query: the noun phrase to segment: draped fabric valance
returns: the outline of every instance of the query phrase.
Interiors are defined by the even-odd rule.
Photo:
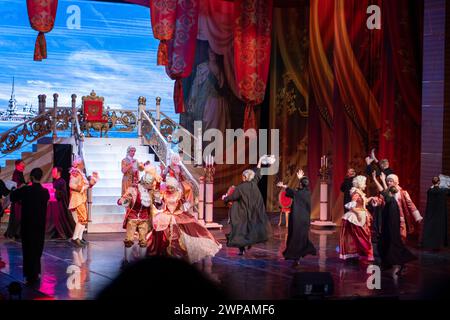
[[[185,112],[182,83],[182,79],[188,77],[191,73],[194,62],[197,39],[207,40],[214,52],[224,56],[225,68],[225,75],[232,90],[236,96],[246,103],[244,129],[256,128],[256,122],[254,112],[254,106],[260,104],[264,99],[270,61],[273,0],[237,0],[233,1],[211,0],[110,0],[114,2],[126,2],[145,6],[150,8],[150,16],[154,37],[160,41],[158,51],[157,64],[166,66],[166,71],[170,78],[176,80],[174,92],[175,112],[180,113]],[[51,31],[54,25],[58,0],[27,0],[28,12],[31,26],[39,32],[35,48],[34,60],[40,60],[45,59],[47,54],[44,33]]]
[[[35,45],[34,56],[34,61],[40,61],[47,58],[47,50],[45,36],[44,34],[51,31],[53,28],[55,20],[58,3],[58,0],[27,0],[27,8],[29,20],[31,27],[35,30],[39,32]]]

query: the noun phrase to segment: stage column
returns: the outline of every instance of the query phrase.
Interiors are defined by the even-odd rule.
[[[160,97],[156,97],[156,126],[159,131],[160,129],[160,121],[161,117],[160,112],[160,107],[161,99]]]
[[[72,136],[75,136],[76,132],[76,121],[77,115],[76,102],[76,98],[77,98],[76,94],[72,94],[71,97],[71,102],[72,120]]]
[[[45,113],[46,105],[46,95],[44,94],[38,96],[39,106],[39,110],[38,108],[39,115]]]
[[[205,169],[205,226],[208,228],[218,228],[222,229],[223,226],[213,221],[213,187],[215,170],[214,163],[214,158],[210,155],[206,157],[204,171]]]
[[[198,218],[197,216],[198,221],[202,224],[204,224],[204,211],[205,203],[204,205],[205,181],[205,177],[203,176],[201,176],[199,180],[199,187],[198,206]]]
[[[142,96],[141,95],[138,99],[138,137],[140,142],[142,143],[142,113],[145,112],[146,104],[146,98]]]
[[[54,102],[53,106],[52,121],[52,131],[53,131],[52,135],[53,143],[55,143],[57,136],[57,131],[56,133],[57,125],[57,111],[58,99],[58,95],[56,92],[53,96],[54,98],[53,102]]]
[[[332,228],[336,227],[336,224],[332,222],[332,219],[328,217],[329,206],[328,202],[329,198],[329,193],[328,189],[329,183],[329,178],[330,174],[328,164],[328,160],[327,156],[321,156],[321,166],[319,171],[320,179],[320,220],[313,221],[311,224],[312,227],[319,228]]]
[[[424,214],[425,208],[427,191],[431,184],[431,178],[441,173],[443,168],[443,136],[445,101],[445,51],[446,45],[445,41],[446,37],[446,0],[424,0],[423,65],[422,90],[422,104],[421,161],[420,184],[420,211]]]

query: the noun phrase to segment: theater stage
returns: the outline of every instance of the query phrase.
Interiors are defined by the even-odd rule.
[[[421,297],[421,291],[425,284],[428,289],[432,285],[431,278],[443,279],[450,274],[450,250],[438,252],[428,252],[409,247],[420,259],[408,265],[405,274],[395,281],[389,272],[382,272],[381,289],[369,290],[365,282],[369,276],[366,272],[367,266],[342,262],[338,258],[337,250],[339,229],[332,232],[311,231],[311,238],[318,251],[318,256],[304,258],[298,268],[292,268],[290,262],[283,260],[281,254],[288,229],[276,225],[279,216],[273,215],[273,236],[268,243],[255,246],[243,256],[238,256],[236,248],[225,248],[225,234],[229,228],[223,218],[224,231],[214,230],[214,235],[224,246],[217,256],[213,258],[210,265],[206,264],[201,266],[210,277],[232,292],[234,299],[289,299],[289,289],[295,272],[330,272],[334,280],[335,292],[332,299],[383,298],[408,299]],[[59,240],[46,241],[42,265],[43,271],[39,289],[24,288],[23,299],[94,299],[97,293],[119,273],[123,254],[123,234],[88,234],[89,245],[85,250],[75,249],[67,241]],[[21,246],[19,242],[7,240],[1,236],[0,245],[1,256],[6,266],[0,270],[0,294],[7,295],[6,285],[13,281],[22,281],[22,263]],[[79,270],[80,289],[75,288],[77,284],[73,274],[74,270]]]

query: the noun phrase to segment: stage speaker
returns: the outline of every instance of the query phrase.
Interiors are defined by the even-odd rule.
[[[292,281],[290,291],[290,295],[292,299],[318,298],[322,298],[333,295],[334,290],[334,283],[330,272],[299,272],[295,273]]]

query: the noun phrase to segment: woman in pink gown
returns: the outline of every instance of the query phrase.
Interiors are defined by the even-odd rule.
[[[221,249],[221,245],[206,228],[202,225],[191,215],[186,210],[183,201],[183,194],[177,180],[172,177],[167,177],[165,187],[167,188],[162,193],[162,207],[153,217],[153,230],[149,233],[147,243],[147,255],[157,255],[170,256],[184,259],[192,263],[198,262],[207,257],[213,257]]]
[[[353,179],[353,187],[350,191],[351,198],[351,202],[345,204],[347,211],[342,218],[342,224],[340,236],[340,252],[339,257],[344,260],[357,258],[369,261],[374,261],[373,248],[371,241],[370,220],[371,216],[366,207],[369,200],[366,197],[364,190],[366,186],[366,177],[362,176],[358,176]]]

